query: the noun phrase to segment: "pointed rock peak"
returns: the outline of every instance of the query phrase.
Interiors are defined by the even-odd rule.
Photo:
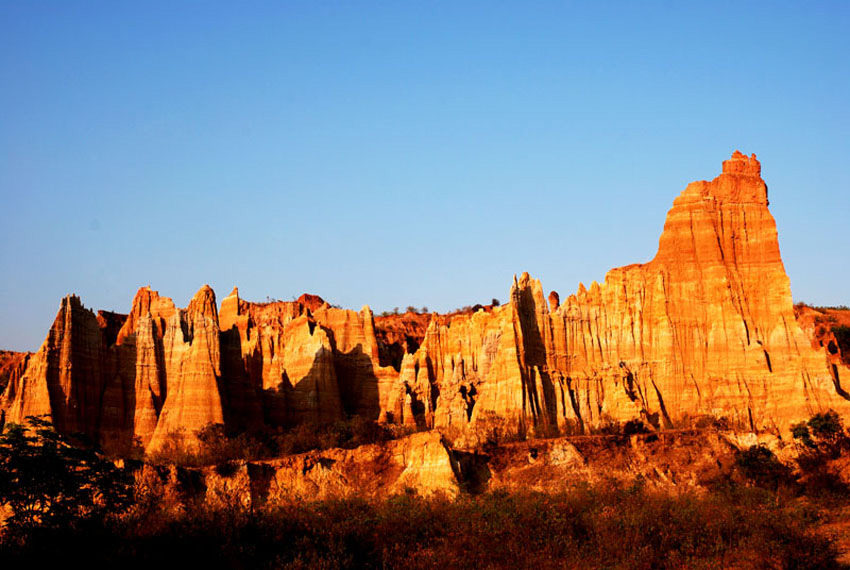
[[[722,162],[722,170],[724,174],[752,176],[760,177],[761,173],[761,166],[754,153],[748,157],[736,149],[730,159]]]
[[[122,345],[125,339],[134,333],[140,320],[149,315],[156,316],[166,316],[170,314],[169,307],[171,300],[167,298],[160,298],[159,294],[149,286],[140,287],[133,299],[130,311],[128,315],[116,337],[116,344]]]
[[[219,324],[222,331],[228,331],[236,324],[237,318],[240,314],[240,307],[241,301],[239,297],[238,288],[235,286],[231,293],[222,300],[219,315]]]
[[[152,303],[159,298],[158,292],[151,289],[150,286],[144,286],[139,289],[134,297],[131,310],[131,314],[142,316],[148,313],[150,310]]]
[[[520,277],[519,281],[519,285],[523,288],[527,287],[529,283],[530,279],[530,276],[528,272],[523,272]]]
[[[587,293],[587,290],[585,286],[582,282],[580,282],[578,288],[578,293],[579,295],[583,295]]]
[[[195,295],[189,304],[187,311],[190,313],[199,313],[207,317],[217,319],[217,308],[215,294],[212,288],[208,285],[204,285]]]

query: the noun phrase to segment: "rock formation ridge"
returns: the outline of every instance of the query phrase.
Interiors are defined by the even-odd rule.
[[[543,431],[640,418],[655,427],[671,427],[700,414],[722,416],[753,429],[787,430],[790,424],[830,407],[850,416],[850,396],[842,384],[850,379],[850,367],[807,335],[796,319],[758,159],[735,152],[715,180],[693,182],[676,198],[667,216],[657,253],[650,262],[612,269],[601,284],[595,282],[562,299],[526,274],[514,279],[508,304],[467,313],[376,320],[368,306],[356,312],[333,307],[311,294],[292,302],[253,303],[241,299],[236,288],[217,306],[214,291],[205,285],[184,310],[146,286],[137,292],[128,315],[88,311],[76,296],[65,297],[41,350],[25,360],[0,397],[0,407],[8,421],[20,422],[28,415],[49,414],[60,431],[85,433],[112,450],[154,449],[175,434],[190,435],[211,422],[239,431],[309,422],[324,423],[354,415],[425,428],[439,428],[459,439],[486,426]]]

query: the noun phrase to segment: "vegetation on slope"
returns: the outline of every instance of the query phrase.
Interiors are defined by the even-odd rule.
[[[43,567],[77,561],[91,568],[112,567],[301,568],[553,568],[576,567],[621,569],[662,568],[841,568],[835,541],[821,530],[832,513],[850,508],[850,494],[839,470],[850,455],[850,436],[837,415],[829,412],[792,427],[799,453],[796,467],[782,462],[766,447],[756,445],[737,452],[731,469],[704,486],[660,489],[638,477],[628,483],[601,475],[595,483],[565,484],[555,493],[496,491],[426,499],[411,491],[383,500],[350,499],[254,505],[235,500],[222,506],[189,500],[179,504],[138,487],[130,505],[127,478],[91,449],[75,451],[43,421],[32,422],[28,433],[18,426],[7,426],[0,443],[0,508],[7,508],[6,532],[0,538],[0,560],[10,567]],[[15,520],[22,508],[13,498],[25,488],[41,513],[22,528]],[[316,435],[355,445],[359,438],[376,436],[365,426],[339,426],[337,436]],[[604,435],[595,437],[617,445],[628,445],[628,435]],[[23,472],[21,465],[41,466],[41,471]],[[211,442],[222,435],[206,433]]]
[[[11,564],[50,564],[58,561],[85,560],[87,565],[133,567],[168,566],[251,568],[548,568],[577,567],[623,569],[656,568],[838,568],[835,551],[828,539],[811,534],[818,517],[813,509],[778,504],[772,494],[757,488],[733,487],[707,494],[687,493],[675,495],[649,490],[638,482],[629,487],[619,488],[605,484],[575,488],[556,495],[531,493],[464,496],[454,501],[402,495],[378,503],[351,499],[299,505],[285,505],[254,513],[238,508],[211,510],[196,506],[176,515],[160,509],[141,510],[118,525],[78,534],[63,532],[40,536],[24,548],[6,547],[3,552]]]

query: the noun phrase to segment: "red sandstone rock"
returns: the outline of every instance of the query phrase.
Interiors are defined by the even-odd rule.
[[[173,314],[167,322],[163,343],[167,382],[165,399],[149,447],[154,449],[163,443],[170,433],[184,432],[191,434],[210,424],[224,424],[224,415],[221,396],[219,391],[220,373],[220,345],[217,307],[214,294],[211,288],[205,285],[196,293],[186,310]]]
[[[412,353],[416,351],[424,338],[426,330],[433,316],[429,313],[423,313],[407,312],[403,314],[392,314],[375,318],[375,331],[378,342],[380,364],[384,366],[392,366],[398,369],[405,354]]]
[[[422,427],[439,427],[463,439],[489,427],[522,428],[544,431],[570,423],[583,427],[607,421],[640,418],[659,427],[676,425],[690,415],[722,415],[745,427],[786,430],[794,422],[831,407],[850,417],[846,360],[805,314],[796,320],[759,162],[736,151],[715,180],[690,183],[670,208],[654,260],[611,270],[601,284],[582,285],[564,301],[553,291],[546,300],[541,284],[526,274],[514,279],[509,304],[443,316],[408,314],[375,319],[367,306],[359,312],[334,308],[316,296],[304,295],[294,302],[253,303],[240,299],[237,288],[223,300],[219,313],[212,290],[204,286],[184,311],[148,287],[138,291],[128,316],[85,310],[76,296],[66,297],[44,344],[10,379],[0,401],[8,421],[21,421],[28,415],[51,414],[59,430],[82,431],[114,449],[126,450],[134,445],[155,448],[176,432],[188,435],[210,423],[223,423],[232,431],[308,422],[330,422],[349,414]]]
[[[0,350],[0,395],[10,382],[17,382],[24,371],[32,353],[26,352],[19,352]]]
[[[518,369],[507,368],[496,374],[482,374],[480,364],[469,372],[466,366],[447,387],[436,372],[429,378],[450,401],[437,403],[437,408],[458,406],[455,394],[472,381],[479,393],[471,422],[514,417],[526,425],[542,427],[574,421],[582,425],[641,417],[658,426],[671,426],[687,415],[710,414],[727,416],[746,426],[785,429],[792,423],[828,407],[850,413],[839,379],[850,370],[827,367],[823,352],[813,351],[793,315],[789,283],[780,259],[775,223],[767,208],[767,192],[757,160],[736,153],[716,180],[690,184],[674,202],[660,240],[658,253],[652,262],[611,270],[602,284],[583,285],[554,311],[547,310],[540,284],[523,274],[511,292],[511,322]],[[464,346],[452,357],[432,333],[419,348],[435,362],[451,358],[452,363],[481,362],[479,342]],[[504,323],[481,323],[485,329],[478,332],[473,316],[459,318],[476,331],[463,334],[467,338],[504,335]],[[490,385],[514,387],[496,395]],[[438,426],[448,421],[439,412],[434,419]],[[458,327],[453,321],[448,335]]]
[[[121,344],[125,338],[136,330],[138,320],[149,314],[154,320],[155,331],[160,338],[164,333],[165,323],[176,311],[176,307],[170,298],[159,296],[158,292],[152,290],[148,287],[142,287],[137,293],[133,301],[131,310],[117,336],[116,344]]]
[[[812,342],[812,347],[819,351],[824,351],[837,388],[846,389],[840,382],[840,370],[850,367],[850,337],[846,333],[838,337],[835,332],[850,330],[850,309],[825,307],[817,308],[800,304],[795,306],[795,315],[798,322]]]
[[[554,290],[550,292],[548,299],[550,311],[554,312],[559,308],[560,304],[560,297],[558,293]]]
[[[327,304],[320,296],[304,293],[297,300],[298,304],[299,303],[311,311],[314,311],[322,307]]]

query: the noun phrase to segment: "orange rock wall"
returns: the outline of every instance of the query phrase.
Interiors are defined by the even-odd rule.
[[[184,310],[147,287],[138,291],[128,315],[89,312],[74,295],[65,298],[43,346],[9,380],[0,402],[7,421],[22,421],[27,415],[50,414],[59,430],[85,433],[112,449],[157,448],[176,434],[190,436],[209,423],[222,423],[232,432],[307,422],[328,423],[353,414],[412,426],[441,428],[461,438],[495,428],[546,431],[640,418],[658,427],[679,426],[695,415],[725,416],[742,427],[787,430],[790,423],[830,407],[850,417],[850,402],[842,385],[850,375],[840,356],[814,341],[806,321],[797,322],[758,160],[735,153],[715,180],[691,183],[673,203],[653,261],[610,270],[602,284],[594,283],[563,299],[526,274],[514,280],[508,304],[471,313],[375,319],[367,306],[359,312],[331,307],[310,294],[292,302],[251,303],[241,299],[236,289],[218,305],[213,291],[205,285]]]
[[[404,410],[404,400],[421,401],[435,385],[441,397],[432,416],[435,427],[457,424],[466,414],[472,425],[506,419],[539,430],[569,424],[585,427],[611,420],[641,418],[659,427],[682,423],[689,416],[707,414],[726,417],[743,427],[787,430],[789,425],[829,406],[847,415],[850,409],[840,380],[850,378],[850,370],[827,352],[816,349],[795,320],[789,282],[780,257],[775,223],[768,209],[767,191],[757,159],[736,152],[715,180],[691,183],[670,209],[654,260],[609,271],[604,283],[583,287],[561,303],[559,295],[550,293],[548,307],[541,284],[525,274],[513,284],[510,305],[490,313],[480,312],[432,322],[419,352],[404,361],[395,409]]]

